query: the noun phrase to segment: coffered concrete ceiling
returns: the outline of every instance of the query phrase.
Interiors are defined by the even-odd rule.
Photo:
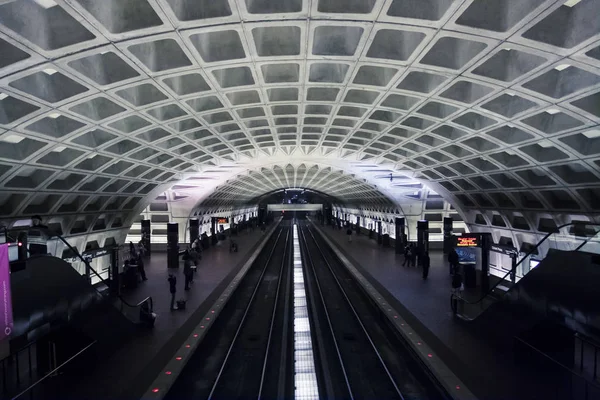
[[[393,184],[383,184],[386,173],[363,174],[365,167],[425,183],[464,211],[482,209],[597,215],[600,207],[600,2],[596,0],[233,0],[0,0],[0,215],[7,218],[35,214],[113,213],[136,214],[161,192],[193,180],[198,201],[238,202],[266,191],[291,185],[310,186],[343,200],[366,204],[396,203],[402,197]]]

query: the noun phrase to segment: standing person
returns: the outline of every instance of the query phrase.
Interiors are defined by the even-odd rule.
[[[455,270],[457,269],[459,262],[459,258],[458,254],[454,248],[453,248],[448,255],[448,259],[449,265],[450,275],[453,275]]]
[[[175,310],[175,300],[177,281],[176,276],[172,275],[174,274],[169,274],[168,282],[169,282],[170,291],[171,297],[170,308],[171,310]]]
[[[350,227],[348,227],[347,232],[348,238],[348,242],[352,242],[352,231]]]
[[[404,261],[402,265],[403,266],[410,266],[410,261],[412,256],[411,249],[412,251],[412,246],[411,244],[407,244],[409,245],[405,246],[404,253]]]
[[[425,251],[422,257],[422,269],[423,267],[422,274],[423,280],[426,280],[428,276],[430,267],[430,257],[428,253],[428,251]]]
[[[130,255],[130,259],[135,260],[137,257],[137,252],[134,244],[131,240],[129,244]]]
[[[413,245],[411,251],[411,261],[412,267],[416,267],[418,251],[418,247],[417,249],[416,246]]]
[[[144,265],[144,262],[142,254],[140,253],[137,258],[136,262],[138,267],[138,270],[140,274],[143,281],[144,281],[148,280],[146,276]]]
[[[184,271],[185,285],[184,290],[188,290],[190,289],[189,284],[190,284],[192,280],[193,274],[192,266],[193,262],[190,255],[188,253],[187,257],[184,262]]]

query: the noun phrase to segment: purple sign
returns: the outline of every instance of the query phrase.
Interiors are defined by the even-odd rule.
[[[0,341],[5,339],[12,333],[13,325],[12,302],[10,280],[10,270],[8,250],[9,244],[0,244],[0,283],[2,298],[0,301]]]

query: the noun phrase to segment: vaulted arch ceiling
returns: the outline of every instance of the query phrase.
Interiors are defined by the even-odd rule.
[[[14,0],[0,3],[0,214],[7,219],[35,213],[58,215],[119,215],[120,220],[135,214],[159,193],[188,179],[208,179],[215,168],[232,165],[239,170],[227,176],[227,180],[283,158],[280,167],[292,163],[295,169],[312,158],[326,158],[346,174],[354,174],[359,163],[369,164],[425,182],[464,210],[483,209],[585,214],[595,218],[600,208],[600,22],[600,2],[593,0],[524,0],[516,2],[501,0],[357,0]],[[368,180],[374,198],[395,198],[381,192],[374,174]],[[215,178],[214,188],[226,182]]]
[[[236,178],[219,187],[202,202],[200,206],[226,205],[237,204],[241,205],[250,203],[263,194],[286,188],[297,188],[308,189],[327,194],[337,201],[361,205],[394,206],[394,201],[363,180],[358,179],[354,176],[346,174],[341,170],[326,166],[303,163],[296,167],[290,163],[284,166],[275,165],[269,168],[263,167],[257,170],[252,170],[247,173]]]

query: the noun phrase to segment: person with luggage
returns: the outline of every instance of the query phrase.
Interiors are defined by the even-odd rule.
[[[175,305],[175,297],[177,289],[176,288],[177,284],[177,280],[175,275],[171,274],[169,274],[168,280],[169,284],[169,288],[171,296],[170,307],[171,310],[176,310]]]
[[[184,290],[189,290],[191,286],[189,286],[192,281],[193,275],[193,271],[192,269],[193,261],[188,251],[184,257],[184,277],[185,281]]]

